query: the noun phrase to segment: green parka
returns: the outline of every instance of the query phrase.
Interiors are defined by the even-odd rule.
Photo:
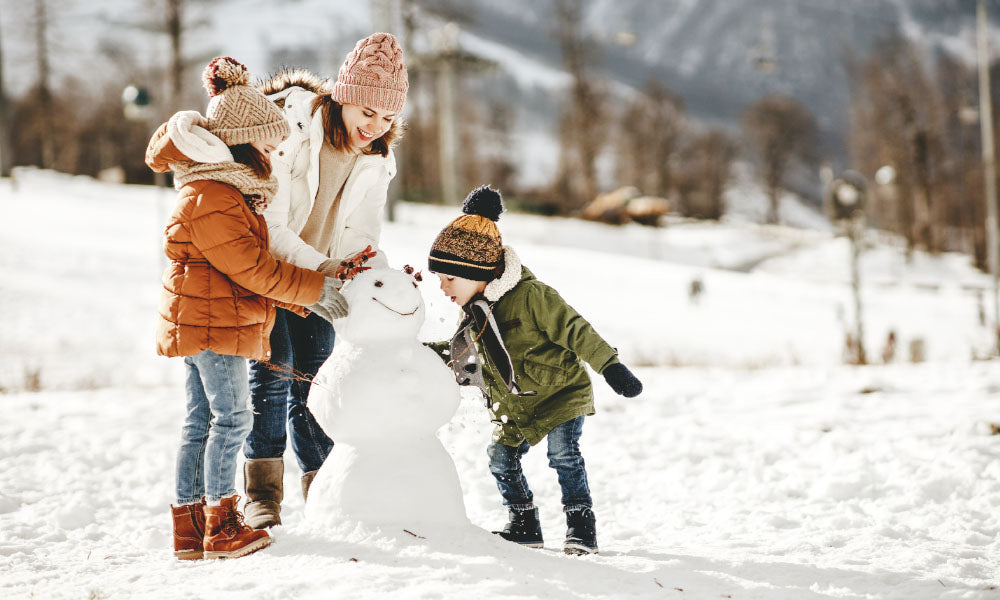
[[[489,283],[485,293],[512,364],[515,381],[521,393],[515,394],[509,391],[479,340],[476,344],[479,361],[482,365],[489,414],[496,427],[493,440],[515,447],[525,441],[532,445],[537,444],[556,426],[580,416],[595,414],[591,380],[581,360],[586,362],[599,373],[618,361],[616,352],[554,289],[538,280],[520,262],[511,247],[505,247],[505,273],[498,279]],[[430,344],[448,362],[450,358],[450,343],[441,342]]]

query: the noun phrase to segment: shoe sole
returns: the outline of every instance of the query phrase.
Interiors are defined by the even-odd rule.
[[[503,536],[502,532],[498,531],[493,531],[492,533],[505,540],[519,545],[524,547],[537,549],[539,548],[543,548],[544,544],[542,540],[538,542],[519,542],[510,539]]]
[[[179,560],[199,560],[203,558],[204,554],[204,550],[174,550],[174,556]]]
[[[598,548],[590,548],[582,544],[572,543],[566,543],[563,548],[563,552],[568,555],[581,555],[598,554]]]
[[[266,547],[272,543],[273,539],[269,537],[263,537],[239,549],[227,552],[221,551],[204,551],[204,558],[209,559],[221,559],[242,557],[257,551]]]

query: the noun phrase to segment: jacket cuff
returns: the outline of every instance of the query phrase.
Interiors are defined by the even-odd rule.
[[[617,350],[608,346],[605,351],[599,353],[594,356],[590,365],[601,375],[610,366],[620,362],[618,358]]]

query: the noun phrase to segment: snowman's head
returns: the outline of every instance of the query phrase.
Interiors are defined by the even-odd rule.
[[[335,327],[338,335],[353,342],[379,341],[415,339],[423,323],[425,307],[418,285],[419,272],[416,276],[410,273],[387,268],[369,269],[358,275],[345,285],[342,292],[349,304],[349,313],[347,317],[336,320]]]

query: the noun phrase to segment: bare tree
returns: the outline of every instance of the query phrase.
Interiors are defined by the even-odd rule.
[[[606,136],[606,93],[595,78],[590,73],[591,67],[597,58],[598,44],[583,31],[583,0],[555,0],[555,34],[561,48],[564,67],[571,77],[570,97],[560,121],[560,150],[559,171],[556,188],[564,203],[564,210],[576,210],[597,196],[599,187],[596,163]]]
[[[170,80],[169,112],[177,109],[180,104],[184,81],[183,35],[184,31],[183,18],[184,0],[165,0],[165,13],[164,28],[170,42],[170,64],[168,69]]]
[[[189,0],[147,0],[145,11],[129,14],[115,25],[138,30],[151,34],[166,36],[169,46],[168,57],[157,70],[156,79],[159,91],[153,94],[166,100],[156,99],[158,117],[165,117],[186,106],[196,105],[204,99],[198,86],[190,86],[190,68],[204,66],[208,60],[219,53],[214,48],[192,56],[186,46],[187,36],[192,32],[209,25],[205,9],[218,0],[202,0],[196,3]]]
[[[742,117],[744,136],[755,152],[770,201],[768,223],[779,222],[779,194],[790,166],[797,160],[810,164],[815,161],[813,153],[818,136],[818,128],[814,116],[807,108],[791,97],[780,95],[770,95],[753,104],[744,112]]]
[[[986,266],[985,217],[982,160],[980,152],[980,132],[978,126],[977,98],[974,92],[977,82],[974,70],[960,60],[942,53],[937,59],[934,86],[940,93],[942,120],[941,142],[943,147],[935,200],[934,228],[939,232],[936,238],[942,250],[958,250],[974,256],[978,265]]]
[[[0,177],[5,177],[10,175],[11,162],[10,129],[8,106],[8,99],[4,82],[4,74],[3,47],[2,39],[0,39]],[[2,38],[2,27],[0,27],[0,38]],[[2,23],[2,16],[0,16],[0,23]]]
[[[658,81],[651,79],[641,93],[628,105],[623,116],[620,131],[617,169],[619,185],[634,185],[645,193],[668,198],[675,185],[672,167],[686,124],[682,99],[664,88]]]
[[[473,181],[483,180],[491,183],[506,195],[512,195],[516,193],[514,181],[517,172],[517,168],[511,158],[510,149],[514,146],[511,134],[513,129],[514,111],[513,107],[509,104],[497,100],[490,103],[488,108],[489,116],[486,125],[485,137],[488,142],[488,150],[482,158],[482,172]]]
[[[51,71],[49,57],[48,29],[50,24],[47,8],[47,0],[34,0],[34,19],[33,26],[36,56],[36,64],[37,82],[34,91],[40,111],[39,128],[39,140],[41,151],[41,168],[53,168],[55,163],[53,109],[53,94],[51,86]]]
[[[939,232],[945,208],[938,200],[946,175],[945,113],[950,110],[939,91],[938,83],[925,63],[920,49],[900,34],[894,34],[875,44],[869,57],[852,69],[852,152],[856,165],[872,174],[883,165],[892,166],[896,173],[893,214],[879,214],[879,225],[901,233],[906,237],[909,256],[917,247],[934,252],[943,248],[944,238]]]
[[[678,195],[681,201],[681,211],[686,216],[709,219],[720,219],[725,212],[724,193],[731,176],[731,167],[737,153],[736,143],[726,134],[719,129],[712,129],[693,137],[681,152],[681,166],[677,178]]]

